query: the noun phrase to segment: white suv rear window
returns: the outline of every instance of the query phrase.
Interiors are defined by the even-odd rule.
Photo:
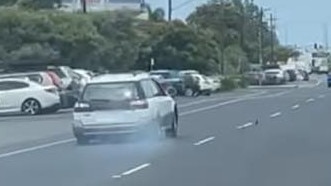
[[[122,83],[112,83],[92,84],[88,85],[85,90],[82,99],[85,101],[101,100],[114,101],[122,101],[139,99],[137,87],[135,83],[133,82],[126,82]]]

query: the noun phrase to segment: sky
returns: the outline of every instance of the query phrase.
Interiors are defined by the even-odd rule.
[[[331,38],[327,33],[331,31],[330,24],[331,26],[331,0],[255,0],[254,2],[260,6],[267,8],[271,8],[271,10],[265,14],[272,13],[277,17],[276,26],[277,32],[280,42],[284,44],[294,44],[302,46],[306,46],[311,45],[316,42],[321,44],[325,44],[325,38]],[[173,12],[173,17],[183,19],[198,6],[209,1],[207,0],[192,0],[192,2],[185,6]],[[167,4],[168,0],[144,0],[154,8],[157,7],[161,7],[167,10]],[[179,5],[189,0],[173,0],[173,8]]]

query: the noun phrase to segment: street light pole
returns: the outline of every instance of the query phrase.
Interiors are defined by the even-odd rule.
[[[168,0],[168,21],[171,21],[172,19],[172,10],[173,12],[172,4],[172,0]]]
[[[260,11],[259,22],[259,30],[258,35],[259,39],[258,37],[259,41],[259,63],[262,68],[263,65],[263,52],[262,54],[263,47],[263,43],[262,45],[263,39],[263,17],[264,11],[263,13],[263,9],[262,7]]]
[[[82,7],[83,13],[86,13],[87,11],[87,5],[86,0],[81,0]]]

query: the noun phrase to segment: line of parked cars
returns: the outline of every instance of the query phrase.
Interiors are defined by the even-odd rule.
[[[29,70],[18,70],[4,71],[0,73],[0,114],[7,113],[21,113],[30,115],[34,115],[44,113],[50,113],[55,112],[62,108],[73,108],[84,88],[93,78],[98,77],[96,74],[91,71],[83,69],[73,69],[67,66],[48,66],[46,67]],[[173,70],[156,70],[148,72],[148,74],[159,83],[166,92],[172,96],[192,96],[194,91],[187,79],[194,79],[201,93],[208,95],[220,89],[221,85],[219,77],[212,77],[206,76],[194,70],[185,70],[181,71]]]
[[[150,71],[150,75],[156,79],[169,93],[170,94],[174,96],[178,95],[183,96],[192,96],[194,92],[193,88],[190,84],[189,80],[194,80],[194,81],[201,92],[205,95],[209,95],[214,92],[220,89],[221,85],[220,78],[216,76],[214,77],[206,76],[194,70],[184,70],[180,71],[174,70],[152,70],[154,71]]]
[[[283,67],[278,65],[270,65],[268,66],[261,67],[255,66],[257,67],[252,67],[251,69],[247,74],[248,79],[251,85],[277,85],[286,84],[287,82],[302,81],[309,81],[309,74],[307,71],[300,69]]]
[[[55,112],[61,108],[68,108],[73,107],[78,98],[80,92],[88,81],[92,80],[93,72],[81,69],[72,69],[66,66],[49,66],[38,70],[31,70],[23,72],[12,71],[8,72],[5,71],[0,74],[0,114],[5,113],[14,113],[18,112],[31,115],[34,115],[47,112]]]

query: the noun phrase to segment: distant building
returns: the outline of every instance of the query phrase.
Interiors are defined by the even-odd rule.
[[[86,0],[86,5],[87,11],[104,11],[109,10],[107,11],[118,10],[129,10],[144,11],[145,9],[145,1],[143,0]],[[62,0],[62,6],[61,10],[69,12],[74,12],[81,11],[82,9],[82,5],[81,0]]]

